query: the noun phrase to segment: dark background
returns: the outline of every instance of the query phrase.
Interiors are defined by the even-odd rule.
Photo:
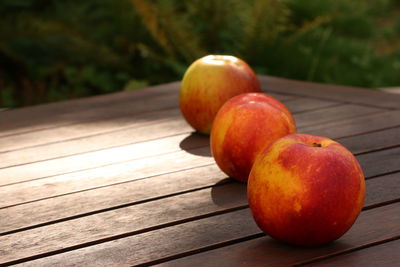
[[[187,1],[173,0],[0,0],[0,108],[16,107],[123,90],[131,90],[155,84],[179,80],[190,63],[206,54],[231,54],[246,60],[258,73],[303,80],[374,88],[400,85],[400,0],[237,0],[193,0]]]

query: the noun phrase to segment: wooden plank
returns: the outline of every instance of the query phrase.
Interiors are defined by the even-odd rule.
[[[152,201],[96,214],[89,216],[36,228],[19,233],[11,234],[0,237],[0,242],[2,245],[2,250],[0,250],[0,259],[4,262],[47,252],[96,240],[129,232],[145,232],[161,225],[205,214],[220,212],[227,209],[236,207],[246,201],[247,197],[245,192],[245,188],[238,183],[231,183],[223,187],[215,187]],[[240,194],[236,193],[240,190]]]
[[[66,125],[88,120],[99,120],[99,119],[131,114],[164,108],[177,107],[177,101],[179,86],[179,82],[172,83],[148,88],[131,92],[123,92],[94,97],[55,103],[13,110],[3,111],[0,119],[1,131],[0,136],[6,136],[12,134],[20,133]],[[273,90],[291,94],[294,93],[290,86],[298,85],[295,93],[300,93],[314,97],[326,98],[325,94],[328,90],[333,95],[333,99],[341,102],[345,99],[351,102],[352,99],[346,98],[348,93],[355,93],[348,88],[344,89],[336,86],[308,84],[305,87],[302,82],[292,81],[285,81],[289,86],[289,90],[285,89],[285,83],[278,79],[262,77],[262,80],[269,79],[275,82],[264,84],[263,85],[269,92]],[[372,92],[365,90],[356,90],[357,93],[367,94],[371,99],[366,102],[380,103],[376,106],[399,108],[399,101],[398,97],[380,92]],[[153,100],[146,102],[146,105],[138,104],[144,99],[150,98]],[[365,103],[364,99],[361,101],[353,101],[353,103]],[[379,102],[380,98],[391,101]],[[275,96],[282,96],[282,94],[275,94]],[[318,90],[323,87],[325,90]],[[345,93],[345,97],[340,96]],[[328,99],[332,99],[331,94]]]
[[[138,105],[121,106],[113,107],[110,115],[110,111],[99,111],[99,117],[107,115],[106,118],[95,120],[88,120],[63,126],[53,127],[48,129],[33,131],[21,134],[16,134],[3,137],[0,136],[0,152],[16,150],[26,148],[74,139],[89,137],[93,135],[108,134],[119,130],[123,130],[128,128],[139,127],[144,124],[157,123],[167,119],[180,119],[182,117],[176,102],[172,107],[163,108],[163,104],[159,109],[136,113],[131,111],[131,107],[138,109],[142,105],[147,108],[151,106],[145,102]],[[129,115],[116,116],[114,109],[121,110]],[[293,96],[275,95],[279,98],[284,100],[293,98]]]
[[[199,253],[191,256],[168,262],[170,266],[201,266],[205,263],[212,263],[216,266],[233,266],[242,265],[255,266],[260,263],[264,265],[284,265],[335,252],[346,250],[372,242],[392,237],[400,232],[400,227],[398,215],[400,211],[400,204],[396,203],[374,209],[364,211],[348,233],[339,240],[327,246],[318,247],[314,249],[289,246],[275,241],[267,237],[256,238],[249,241],[231,245],[237,240],[261,236],[252,218],[248,209],[223,214],[151,231],[107,242],[32,261],[30,264],[37,265],[54,266],[66,264],[82,266],[87,264],[98,265],[131,265],[142,264],[146,266],[155,263],[159,260],[169,260],[176,257]],[[220,248],[214,249],[225,245],[230,245]],[[6,259],[13,259],[8,255]],[[377,222],[371,225],[371,221]],[[21,252],[20,248],[16,251]]]
[[[0,119],[0,136],[5,136],[13,134],[21,133],[56,127],[75,123],[87,120],[98,120],[112,117],[161,109],[166,108],[177,107],[178,97],[179,83],[175,82],[133,91],[116,93],[67,101],[57,102],[43,105],[21,108],[2,112]]]
[[[226,175],[221,172],[215,164],[206,166],[158,176],[148,179],[133,181],[76,193],[64,195],[54,198],[37,201],[4,209],[0,209],[0,218],[10,218],[0,223],[0,234],[9,231],[31,227],[49,222],[70,218],[95,211],[105,210],[110,207],[116,207],[120,206],[158,198],[163,196],[172,195],[195,189],[213,186],[228,182],[233,182],[233,179],[225,179]],[[365,205],[371,205],[377,203],[386,202],[400,197],[400,172],[372,179],[366,181],[367,189]],[[245,200],[239,205],[246,205],[247,201],[244,197],[246,193],[246,184],[239,184],[237,190],[232,197],[235,199],[240,199]],[[221,186],[221,190],[225,190],[226,186]]]
[[[39,179],[23,183],[12,184],[8,186],[2,187],[2,199],[0,208],[20,203],[27,202],[49,197],[102,187],[113,184],[147,178],[153,176],[174,172],[181,170],[207,165],[215,161],[210,155],[210,150],[208,146],[197,149],[192,150],[193,154],[183,151],[165,154],[150,158],[152,159],[145,158],[124,162],[112,165],[78,172]]]
[[[159,160],[165,158],[173,162],[172,156],[176,156],[176,161],[183,160],[192,168],[190,158],[194,164],[200,164],[195,155],[187,155],[184,151],[164,155],[154,158],[153,174],[148,167],[148,159],[141,157],[147,155],[151,156],[161,152],[173,152],[179,150],[178,144],[180,139],[184,142],[186,136],[178,136],[156,141],[141,143],[135,145],[108,150],[48,161],[34,163],[0,170],[1,183],[4,185],[11,184],[3,189],[3,206],[14,205],[18,203],[73,192],[77,190],[85,190],[117,182],[129,180],[131,171],[135,170],[141,172],[140,164],[144,164],[147,175],[156,175],[160,169],[169,172],[168,168]],[[399,170],[400,148],[395,148],[357,156],[365,172],[365,176],[369,177]],[[204,155],[209,155],[208,139],[199,136],[193,140],[193,146],[190,146],[190,141],[185,144],[183,150],[207,145],[199,150]],[[373,139],[366,145],[379,146],[380,139]],[[214,163],[213,158],[202,159],[203,164]],[[66,167],[71,173],[59,174],[65,172]],[[29,190],[30,194],[23,194],[24,190]],[[14,184],[26,181],[26,184]],[[134,174],[131,179],[138,179]],[[103,173],[110,173],[109,177]],[[350,143],[349,150],[353,149]],[[141,151],[146,147],[146,152]],[[177,164],[171,164],[176,168]],[[42,188],[48,188],[46,192]],[[80,180],[77,182],[68,182]]]
[[[284,102],[291,101],[291,100],[299,98],[299,97],[294,95],[290,95],[278,93],[274,93],[270,92],[272,93],[267,92],[267,94],[281,101],[282,102]]]
[[[379,151],[371,153],[359,155],[357,157],[364,172],[365,177],[372,177],[378,175],[400,170],[400,147]]]
[[[318,109],[330,107],[341,104],[340,102],[334,101],[320,100],[320,99],[305,97],[296,97],[285,102],[286,107],[292,112],[298,113],[301,112],[305,112]]]
[[[396,146],[400,144],[400,127],[395,127],[397,128],[393,128],[385,129],[380,131],[368,133],[360,135],[341,138],[337,140],[339,142],[350,149],[354,153],[364,153],[375,150]],[[374,141],[379,139],[379,142]]]
[[[111,127],[121,128],[132,123],[137,116],[141,116],[146,114],[169,109],[178,109],[178,93],[179,83],[174,83],[170,84],[162,85],[142,89],[130,92],[121,92],[102,96],[92,97],[44,105],[11,110],[0,117],[0,142],[1,151],[19,148],[63,140],[64,136],[73,137],[86,136],[88,132],[93,133],[104,131]],[[276,98],[284,102],[287,100],[298,98],[296,96],[280,94],[271,94]],[[143,99],[151,99],[151,101],[143,101]],[[9,145],[12,147],[4,147],[4,145]],[[64,133],[61,136],[58,132]],[[1,138],[10,137],[3,140]]]
[[[356,266],[395,266],[399,264],[400,260],[400,240],[393,241],[370,247],[342,255],[306,265],[309,266],[326,266],[324,267],[333,266],[349,266],[347,267]]]
[[[268,76],[259,76],[262,87],[268,91],[312,97],[336,101],[344,101],[352,103],[363,104],[377,107],[395,109],[400,109],[400,95],[392,94],[376,90],[368,90],[346,86],[332,85],[291,80],[287,79]]]
[[[337,121],[360,116],[361,115],[366,115],[383,111],[380,109],[350,104],[345,104],[336,106],[298,114],[294,114],[297,126],[298,128],[315,125],[325,124],[331,121]]]
[[[364,206],[371,206],[377,203],[387,202],[391,200],[398,199],[400,198],[400,171],[392,174],[386,175],[371,179],[366,179],[366,196]]]
[[[24,166],[17,166],[4,169],[0,169],[0,185],[2,184],[18,182],[80,170],[82,163],[78,161],[74,161],[73,158],[62,160],[72,163],[68,165],[63,164],[59,164],[57,158],[72,155],[83,153],[105,149],[111,147],[125,145],[181,133],[187,133],[193,131],[181,117],[177,109],[169,120],[164,120],[156,124],[143,125],[143,127],[131,128],[120,131],[57,143],[2,154],[3,161],[0,164],[3,168],[12,165],[24,164]],[[349,135],[349,130],[359,134],[365,132],[372,131],[391,124],[400,125],[400,112],[389,112],[378,116],[375,114],[360,118],[353,118],[345,121],[338,127],[330,128],[325,132],[329,138],[339,138],[343,136]],[[320,134],[323,124],[306,127],[300,127],[298,132],[306,132],[312,134]],[[101,166],[101,164],[93,164],[85,168],[91,168],[97,166]],[[50,160],[47,162],[42,162],[27,164],[28,162]],[[389,120],[381,120],[384,116]],[[376,144],[374,141],[369,143]],[[49,161],[53,158],[57,159]],[[376,123],[369,123],[373,121]]]
[[[0,169],[0,184],[5,184],[18,182],[71,172],[81,169],[82,162],[75,161],[74,158],[81,153],[90,152],[89,156],[105,148],[112,148],[116,146],[120,146],[138,143],[146,140],[159,138],[170,135],[176,134],[176,128],[181,128],[183,132],[188,132],[192,129],[182,120],[176,121],[168,121],[153,125],[131,129],[108,135],[103,135],[65,142],[62,146],[55,144],[44,147],[33,148],[26,151],[11,154],[8,158],[12,164],[22,164],[24,165]],[[70,162],[74,165],[58,165],[58,161],[64,161],[60,158],[67,156],[73,157]],[[26,163],[30,156],[36,153],[44,156],[33,158],[40,162]],[[51,155],[56,151],[57,159],[44,161],[46,158],[46,153]],[[102,166],[91,161],[84,168],[84,169]],[[18,161],[19,154],[24,161]],[[162,153],[162,151],[154,151],[158,153]],[[129,155],[122,155],[129,158]],[[7,157],[5,154],[1,156]]]
[[[210,151],[208,146],[192,150],[192,154],[182,151],[159,155],[150,159],[141,158],[71,173],[62,174],[54,176],[45,176],[49,174],[60,171],[64,166],[60,164],[61,160],[56,160],[53,162],[47,161],[0,170],[3,178],[3,183],[11,185],[3,187],[1,208],[3,207],[36,200],[43,198],[66,194],[81,190],[88,190],[100,186],[104,186],[125,181],[135,180],[168,172],[176,171],[182,168],[193,167],[213,163],[214,159],[210,157]],[[400,147],[361,155],[357,157],[364,171],[365,176],[368,177],[399,170]],[[37,175],[43,175],[45,178],[30,180],[25,179],[29,174],[33,178]],[[27,181],[23,183],[14,183],[18,177],[22,180],[18,182]],[[105,161],[109,160],[106,152],[103,156]],[[153,151],[157,151],[158,147],[155,144]],[[73,158],[71,164],[77,164]],[[27,189],[31,193],[23,194]],[[8,176],[3,174],[8,172]]]
[[[358,135],[358,134],[385,129],[398,126],[400,125],[400,110],[386,112],[373,114],[331,122],[325,123],[318,125],[307,126],[300,129],[300,132],[323,136],[326,136],[332,138],[340,138]]]
[[[41,168],[47,166],[51,168],[54,161],[54,166],[60,169],[54,174],[62,173],[67,168],[71,171],[96,167],[144,157],[154,156],[158,154],[168,153],[181,150],[180,143],[190,138],[191,142],[185,142],[186,149],[190,149],[201,146],[205,146],[209,144],[208,138],[200,135],[190,133],[190,128],[186,133],[153,139],[149,141],[138,142],[109,148],[96,150],[92,152],[82,153],[78,150],[76,155],[65,155],[61,154],[54,158],[48,159],[40,157],[34,157],[35,149],[30,149],[22,152],[6,153],[1,156],[3,161],[0,165],[0,169],[9,168],[24,168],[23,165],[36,163],[36,167]],[[39,155],[46,156],[45,152],[52,153],[48,150],[37,149],[37,154],[44,153]],[[4,176],[4,180],[0,181],[0,185],[7,181],[7,176],[0,171],[0,177]]]
[[[86,120],[92,120],[117,115],[115,114],[106,115],[115,110],[126,115],[135,112],[140,112],[168,107],[177,107],[177,101],[179,86],[179,81],[174,83],[166,84],[128,92],[122,92],[75,100],[58,102],[49,104],[4,111],[0,119],[1,131],[0,136],[26,132],[75,123]],[[259,76],[264,90],[273,94],[282,96],[281,93],[302,95],[338,101],[342,102],[344,100],[354,103],[365,103],[384,108],[399,108],[399,96],[385,93],[368,90],[361,90],[345,87],[308,83],[277,78]],[[147,101],[145,105],[136,105],[146,99],[150,99],[151,97],[152,101]],[[132,110],[124,111],[127,108],[132,108]],[[121,110],[117,107],[123,107]]]
[[[7,218],[9,219],[0,221],[0,235],[5,232],[41,224],[90,213],[95,211],[99,212],[108,208],[137,204],[142,202],[192,191],[225,183],[233,183],[232,179],[225,179],[226,175],[222,173],[216,165],[213,164],[204,166],[167,174],[152,177],[151,179],[144,179],[121,183],[105,187],[100,187],[94,190],[81,191],[74,194],[68,194],[49,199],[45,199],[21,205],[0,209],[0,218]],[[243,195],[236,191],[239,195],[235,195],[234,198],[243,199]],[[245,184],[240,185],[243,194],[245,194]]]
[[[263,237],[202,253],[172,261],[163,264],[163,266],[200,266],[205,262],[211,262],[216,266],[283,266],[292,265],[301,261],[328,254],[342,252],[377,241],[392,237],[399,233],[400,227],[398,215],[400,211],[398,203],[387,206],[362,212],[359,218],[350,230],[342,237],[337,241],[327,245],[314,248],[304,248],[286,245],[275,241],[268,237]],[[63,257],[80,254],[83,258],[82,260],[94,259],[93,255],[82,255],[78,252],[66,253]],[[43,259],[42,262],[51,263],[57,263],[49,258],[48,260]],[[91,253],[100,255],[93,250],[97,247],[93,247]],[[88,247],[85,253],[91,251]],[[57,259],[56,255],[53,259]],[[112,247],[115,248],[116,244]]]
[[[142,113],[138,115],[133,115],[120,117],[99,121],[92,121],[53,128],[41,131],[35,131],[23,134],[7,136],[7,137],[0,138],[0,153],[27,148],[36,148],[37,146],[87,138],[94,136],[112,134],[118,131],[128,130],[137,127],[143,127],[150,124],[164,123],[171,120],[175,121],[182,118],[179,109],[174,108],[172,109],[165,109],[155,112]]]

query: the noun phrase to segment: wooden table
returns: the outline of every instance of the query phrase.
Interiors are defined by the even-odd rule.
[[[314,248],[300,248],[276,242],[261,232],[254,223],[247,206],[246,185],[227,178],[216,166],[210,154],[208,138],[194,133],[182,118],[178,106],[179,83],[172,83],[138,90],[0,112],[0,262],[5,265],[18,264],[30,266],[118,266],[162,264],[172,266],[275,266],[299,264],[346,266],[399,266],[400,256],[400,96],[375,91],[301,82],[262,76],[260,80],[265,91],[284,102],[296,118],[299,132],[325,136],[338,140],[352,151],[361,163],[366,177],[367,193],[364,209],[351,230],[338,240],[328,245]]]

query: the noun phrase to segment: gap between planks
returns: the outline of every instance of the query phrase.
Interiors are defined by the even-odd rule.
[[[400,140],[400,126],[395,127],[391,127],[381,131],[371,131],[366,134],[361,134],[358,136],[354,136],[342,138],[337,138],[335,139],[347,147],[354,153],[358,155],[381,150],[398,146],[398,141],[396,144],[396,141]],[[100,158],[96,155],[100,153],[93,153],[87,154],[83,153],[80,157],[66,158],[69,159],[75,159],[79,162],[85,162],[85,166],[81,168],[75,168],[75,170],[63,173],[64,172],[55,173],[55,174],[42,177],[34,177],[31,179],[27,179],[20,181],[8,182],[3,181],[0,187],[25,182],[33,181],[35,180],[49,178],[55,175],[73,174],[73,173],[110,165],[117,164],[123,160],[117,161],[118,157],[113,157],[113,161],[109,162],[108,161],[103,164],[99,164]],[[189,137],[190,141],[185,149],[190,149],[204,147],[208,146],[208,138],[196,134]],[[58,166],[70,166],[69,169],[71,169],[71,165],[66,160],[58,161]],[[115,150],[119,154],[123,154],[123,151],[127,151],[128,146],[121,149],[112,149],[108,150],[110,153]],[[96,164],[88,168],[87,164],[91,158],[96,158]],[[140,148],[142,143],[138,142],[138,146],[132,146],[132,151],[141,150]],[[16,173],[10,173],[7,175],[3,173],[3,177],[15,177]],[[142,154],[138,157],[133,157],[126,160],[140,159],[144,155]],[[164,139],[158,139],[150,142],[149,144],[153,142],[156,144]],[[372,145],[379,139],[379,144],[371,146]],[[32,173],[28,170],[23,172],[26,173]],[[173,153],[175,150],[170,151],[164,151]],[[167,137],[164,141],[170,140]],[[160,155],[157,150],[156,155]],[[146,143],[142,144],[146,147]],[[38,169],[37,165],[34,169]],[[107,152],[107,159],[109,155]],[[179,135],[177,136],[179,140]]]
[[[316,258],[314,261],[306,262],[297,265],[304,266],[347,266],[353,265],[361,266],[365,265],[370,266],[396,266],[400,261],[400,254],[398,253],[398,249],[400,245],[400,235],[392,238],[382,241],[373,242],[369,244],[345,251],[342,253],[332,254],[332,256]]]
[[[105,170],[102,171],[97,169],[76,173],[74,177],[62,175],[58,176],[58,182],[55,180],[57,177],[51,177],[49,181],[42,179],[22,184],[17,184],[4,187],[3,204],[2,209],[45,199],[48,199],[68,194],[72,194],[95,189],[106,186],[122,182],[127,182],[142,179],[147,179],[155,175],[160,175],[178,171],[185,168],[180,167],[180,164],[184,164],[188,162],[197,166],[207,165],[214,162],[212,158],[208,157],[200,157],[182,151],[175,153],[169,153],[153,158],[152,164],[152,168],[149,168],[147,159],[139,159],[131,162],[113,165]],[[400,149],[396,148],[373,152],[357,156],[365,173],[366,177],[371,177],[382,174],[398,171],[400,166],[396,160],[396,156],[400,155]],[[209,147],[203,147],[196,149],[202,151],[209,151]],[[43,191],[43,187],[50,182],[52,186]],[[29,196],[21,193],[28,189],[30,192]],[[98,178],[94,180],[96,172],[98,177],[101,172],[101,179]],[[178,153],[180,153],[182,159],[177,160]],[[137,173],[135,178],[132,172]],[[105,177],[103,173],[109,173]],[[71,181],[76,181],[72,185]],[[169,165],[166,169],[165,165]],[[154,173],[153,169],[157,169]]]
[[[92,136],[126,130],[133,127],[137,127],[140,122],[144,120],[152,120],[150,123],[156,123],[165,118],[169,113],[168,120],[172,117],[182,118],[179,109],[176,105],[173,107],[169,107],[126,115],[118,117],[109,118],[103,121],[99,120],[84,121],[66,126],[61,126],[56,129],[46,130],[13,136],[6,138],[0,138],[0,146],[2,146],[3,153],[7,152],[16,151],[26,148],[72,140],[76,140],[80,138],[87,138]],[[328,103],[323,102],[318,104],[316,105],[323,106]],[[87,133],[89,129],[93,133],[89,135]],[[68,134],[68,138],[59,138]],[[25,145],[21,145],[20,142],[25,142]],[[161,117],[157,120],[154,120],[158,117]],[[102,126],[106,123],[106,127]]]
[[[171,255],[176,255],[177,262],[172,261],[171,264],[182,264],[179,260],[186,261],[186,266],[192,260],[185,258],[178,258],[184,256],[200,257],[203,263],[205,261],[212,262],[202,254],[210,252],[214,254],[214,250],[218,247],[225,251],[236,252],[230,248],[237,245],[241,246],[254,241],[253,237],[257,238],[261,234],[259,230],[252,221],[248,210],[239,210],[189,222],[160,229],[132,236],[125,236],[114,241],[116,242],[106,242],[99,244],[88,244],[89,246],[76,250],[72,247],[70,252],[53,254],[56,251],[52,251],[16,260],[22,262],[34,259],[40,259],[34,264],[60,264],[64,258],[69,263],[79,264],[82,265],[85,261],[100,264],[107,265],[107,262],[97,262],[98,259],[103,260],[106,255],[109,260],[118,260],[122,262],[108,262],[108,264],[140,264],[149,265],[169,261],[173,259]],[[355,247],[378,240],[382,240],[392,236],[394,229],[388,233],[386,228],[381,224],[370,224],[369,221],[375,221],[383,216],[391,216],[397,213],[399,209],[399,204],[393,204],[362,212],[359,219],[349,232],[337,242],[333,243],[329,250],[343,250],[340,241],[345,241],[350,239],[350,243],[347,247]],[[198,233],[204,236],[204,232],[211,233],[210,238],[215,241],[212,241],[207,238],[199,244],[194,247],[192,242],[194,237],[188,237],[189,240],[184,240],[182,235],[185,235],[195,225],[199,225]],[[322,249],[309,250],[307,254],[317,254],[315,255],[305,255],[301,250],[296,253],[295,257],[305,258],[304,257],[312,258],[322,253],[327,253],[323,246]],[[247,228],[247,235],[237,235],[235,240],[232,241],[233,236],[228,233],[238,231],[230,228],[231,223],[233,228],[242,227]],[[177,248],[173,247],[169,248],[167,240],[162,239],[174,236],[174,240],[178,238],[184,242]],[[148,251],[148,256],[141,256],[137,259],[134,251],[137,251],[139,243],[141,248]],[[268,238],[268,244],[274,246],[279,245],[282,249],[289,250],[295,250],[291,246],[283,245],[273,241]],[[363,236],[360,228],[360,224],[364,227],[374,229],[372,234]],[[127,257],[119,258],[112,258],[113,255],[117,250]],[[227,233],[226,237],[218,237],[218,231],[223,231]],[[391,225],[397,224],[393,218],[391,218]],[[157,236],[156,232],[160,232],[164,237]],[[213,223],[205,223],[204,220],[209,221],[216,221]],[[216,227],[215,223],[222,223],[220,227]],[[43,258],[49,256],[49,252],[55,257]],[[222,257],[222,260],[232,258],[228,257]],[[282,257],[280,257],[274,260],[282,260]],[[103,257],[99,257],[99,253],[102,253]],[[268,251],[267,247],[263,252]],[[137,243],[140,238],[141,242]],[[235,225],[239,222],[239,226]],[[240,243],[235,242],[236,239]]]
[[[49,148],[46,149],[46,145],[41,145],[45,151],[36,151],[37,149],[34,150],[30,153],[19,151],[12,151],[3,155],[3,161],[6,162],[11,160],[18,161],[13,164],[4,165],[0,165],[0,170],[3,169],[21,166],[36,163],[52,160],[60,159],[68,157],[77,156],[93,152],[103,151],[116,148],[133,145],[138,143],[150,141],[158,139],[166,138],[171,136],[175,136],[183,134],[186,134],[190,132],[190,127],[181,122],[184,127],[180,132],[176,132],[168,133],[160,135],[147,137],[143,140],[136,140],[136,142],[131,142],[135,139],[129,141],[132,141],[127,144],[118,144],[110,145],[106,147],[89,150],[87,149],[81,152],[73,151],[69,153],[65,153],[65,148],[63,148],[69,144],[60,143],[59,147],[53,147],[51,151],[59,151],[64,154],[48,156]],[[42,158],[38,158],[35,160],[31,159],[33,155],[29,156],[35,151],[36,156],[43,154]],[[25,158],[31,160],[27,162],[19,162]],[[300,125],[299,129],[301,132],[302,127]],[[171,135],[165,135],[169,133]],[[70,139],[73,140],[78,140],[76,139]],[[30,149],[27,148],[29,152]]]

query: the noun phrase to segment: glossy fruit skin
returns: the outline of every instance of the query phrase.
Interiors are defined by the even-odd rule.
[[[249,65],[241,59],[232,56],[218,55],[210,55],[199,59],[192,63],[184,75],[181,85],[179,102],[181,111],[186,121],[197,131],[204,134],[209,134],[211,129],[214,118],[220,107],[229,99],[239,94],[247,92],[257,92],[261,91],[260,84],[256,75]]]
[[[361,212],[365,195],[365,184],[363,172],[356,158],[342,145],[328,138],[302,134],[292,134],[279,139],[258,155],[250,174],[248,184],[248,201],[254,218],[257,224],[265,233],[278,240],[292,244],[303,246],[317,246],[336,240],[349,230]]]
[[[211,150],[215,160],[220,169],[229,176],[239,181],[246,182],[252,166],[257,155],[267,146],[279,138],[296,131],[295,121],[287,108],[280,102],[274,98],[264,93],[246,93],[234,97],[227,101],[221,108],[217,114],[212,129],[210,141]]]

